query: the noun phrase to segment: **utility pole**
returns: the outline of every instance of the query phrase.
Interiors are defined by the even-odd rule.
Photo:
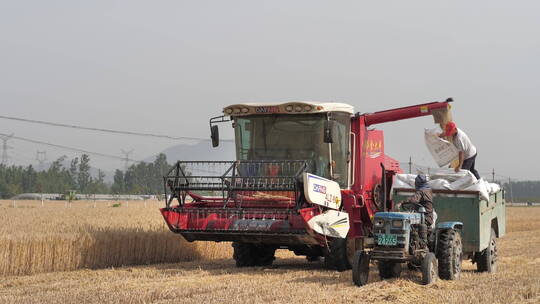
[[[36,151],[36,160],[37,160],[39,165],[39,169],[43,169],[43,165],[46,160],[47,160],[46,151],[38,151],[40,150]]]
[[[8,149],[13,149],[13,147],[12,147],[7,144],[8,140],[12,139],[12,138],[14,134],[13,133],[10,135],[4,135],[0,136],[0,138],[3,142],[2,147],[2,157],[1,164],[6,165],[7,165],[8,159],[9,161]]]
[[[513,195],[511,182],[511,178],[509,176],[508,178],[508,182],[510,193],[510,200],[512,204],[513,202]]]
[[[124,162],[124,172],[127,172],[129,165],[129,160],[130,162],[129,155],[135,150],[131,149],[130,151],[126,151],[122,149],[121,150],[121,151],[124,156],[123,160]]]
[[[495,180],[495,170],[493,167],[492,174],[492,181],[494,184]]]
[[[412,158],[410,155],[408,166],[409,164],[409,174],[412,174]]]

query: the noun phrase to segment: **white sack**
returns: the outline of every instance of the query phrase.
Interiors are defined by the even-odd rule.
[[[450,190],[450,184],[447,180],[441,179],[436,179],[434,180],[430,180],[428,183],[429,186],[433,189]]]
[[[395,176],[394,183],[394,187],[397,188],[414,188],[415,186],[415,179],[417,175],[413,174],[398,174]]]
[[[431,174],[430,173],[430,178],[433,179],[442,179],[446,180],[450,182],[454,182],[469,175],[470,172],[467,170],[460,170],[457,172],[452,168],[440,168],[442,169],[438,169]]]
[[[499,192],[501,189],[500,185],[499,185],[495,183],[487,183],[488,185],[488,190],[490,194]]]
[[[458,157],[458,151],[456,147],[451,143],[439,137],[438,138],[439,129],[425,129],[425,142],[428,149],[430,153],[440,168],[449,165],[452,161]]]
[[[489,183],[488,183],[483,179],[478,180],[475,184],[473,184],[463,190],[472,191],[478,191],[482,200],[489,201],[489,193],[488,187]]]
[[[453,182],[449,185],[450,190],[463,190],[477,183],[478,180],[476,178],[470,171],[466,170],[462,170],[460,171],[465,171],[467,173],[464,177],[460,178]]]

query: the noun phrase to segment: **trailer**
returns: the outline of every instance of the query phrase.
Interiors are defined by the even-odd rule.
[[[503,189],[496,193],[490,194],[489,201],[483,200],[477,191],[433,190],[434,197],[433,199],[434,209],[438,216],[437,222],[458,221],[463,224],[460,230],[463,254],[463,259],[471,259],[477,266],[477,270],[481,272],[495,272],[497,267],[497,260],[498,254],[497,243],[497,239],[505,235],[506,231],[506,208],[505,193]],[[397,188],[392,190],[393,200],[397,202],[404,200],[415,192],[413,189],[407,189]]]
[[[435,123],[444,124],[449,116],[451,98],[441,102],[433,102],[372,113],[355,113],[353,107],[344,103],[290,102],[275,104],[236,104],[223,108],[223,115],[210,118],[212,146],[219,145],[219,124],[230,124],[235,131],[236,160],[224,161],[178,161],[164,177],[166,204],[161,212],[170,230],[181,235],[189,241],[233,242],[235,262],[238,267],[272,264],[276,249],[288,249],[313,261],[323,256],[327,267],[341,271],[350,269],[355,252],[373,246],[373,219],[376,212],[392,209],[390,191],[394,175],[402,172],[398,161],[386,155],[383,131],[374,129],[374,125],[433,114]]]

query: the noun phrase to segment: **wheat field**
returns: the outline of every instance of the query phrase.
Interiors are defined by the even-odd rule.
[[[229,244],[200,243],[186,244],[163,226],[156,205],[144,207],[140,202],[114,208],[102,203],[93,209],[90,201],[67,209],[63,204],[41,208],[38,202],[28,207],[9,208],[10,202],[0,202],[2,223],[6,223],[7,214],[17,217],[9,219],[9,225],[2,225],[2,259],[0,263],[5,264],[5,244],[23,237],[32,242],[43,236],[58,240],[66,234],[63,244],[53,250],[72,252],[62,262],[76,270],[39,273],[47,267],[40,266],[31,271],[31,275],[0,275],[0,303],[314,303],[540,303],[540,207],[513,207],[507,209],[507,235],[499,241],[499,268],[496,274],[477,273],[471,262],[465,262],[461,278],[457,281],[440,281],[428,286],[419,285],[419,274],[405,271],[401,278],[383,281],[379,280],[375,265],[371,265],[370,284],[360,288],[352,286],[350,270],[340,273],[324,269],[321,262],[310,263],[285,251],[279,252],[273,267],[235,268]],[[26,249],[25,255],[45,260],[50,258],[51,252],[35,252],[36,248],[45,248],[47,245],[35,245],[34,249]],[[88,238],[94,238],[98,247],[85,247],[80,244],[89,244],[80,241],[86,232]],[[181,262],[164,263],[162,249]],[[96,251],[90,256],[76,252],[82,248],[91,248]],[[150,265],[117,267],[103,266],[108,263],[118,265],[139,264],[139,262]],[[74,227],[86,227],[69,233],[64,230]],[[52,264],[43,262],[35,265],[55,265],[61,269],[58,261]],[[144,262],[143,256],[156,260]],[[120,262],[122,257],[127,258],[130,263]],[[108,258],[106,253],[115,254],[115,258]],[[23,264],[22,254],[16,263]],[[29,211],[26,216],[18,215],[23,211]],[[139,232],[141,236],[128,236]],[[135,253],[137,249],[145,253]],[[83,212],[86,218],[79,216]]]
[[[98,268],[185,261],[213,258],[222,258],[231,256],[231,250],[229,244],[205,243],[188,243],[180,236],[169,231],[158,209],[163,203],[156,201],[102,202],[84,201],[65,202],[51,201],[42,202],[30,201],[0,201],[0,275],[24,275],[45,272],[74,270],[84,268],[94,269]]]

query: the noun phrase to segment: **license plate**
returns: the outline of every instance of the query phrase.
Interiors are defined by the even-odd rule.
[[[377,240],[377,244],[379,245],[388,246],[392,246],[397,245],[397,237],[396,235],[392,235],[384,234],[382,235],[378,235]]]

